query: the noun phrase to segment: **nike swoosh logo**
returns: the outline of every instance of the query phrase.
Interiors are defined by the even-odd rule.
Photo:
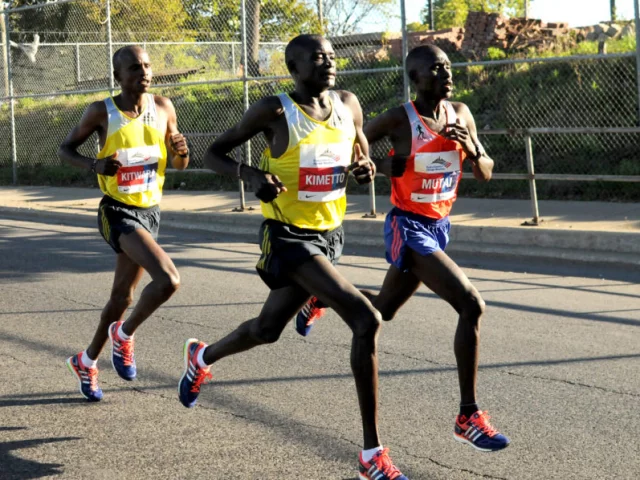
[[[315,196],[313,195],[305,195],[305,198],[312,198]]]

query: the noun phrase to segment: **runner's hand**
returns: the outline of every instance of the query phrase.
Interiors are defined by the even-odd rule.
[[[255,192],[256,197],[263,202],[268,203],[272,201],[281,193],[287,191],[287,189],[277,176],[263,171],[251,168],[246,170],[251,172],[250,182]]]
[[[400,155],[394,155],[392,156],[388,156],[379,162],[380,172],[381,173],[388,177],[400,177],[404,175],[406,168],[408,157]]]
[[[95,171],[98,174],[106,176],[115,176],[120,168],[122,167],[122,163],[117,160],[118,152],[115,152],[112,156],[102,159],[100,159],[96,162]]]
[[[462,147],[467,155],[474,158],[478,152],[467,127],[460,124],[460,120],[458,118],[455,124],[447,124],[440,133],[440,135],[450,140],[458,142]]]
[[[172,151],[174,155],[182,156],[184,157],[188,155],[189,151],[185,137],[180,133],[175,133],[170,136],[170,144]]]
[[[347,171],[352,173],[355,179],[358,184],[367,184],[371,182],[375,176],[376,170],[375,165],[371,159],[363,154],[360,146],[357,142],[354,147],[354,162],[347,167]]]

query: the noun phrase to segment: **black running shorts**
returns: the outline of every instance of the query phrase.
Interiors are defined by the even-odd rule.
[[[160,209],[158,205],[152,207],[146,208],[131,206],[125,204],[105,195],[100,203],[98,213],[98,224],[99,230],[104,239],[112,248],[117,253],[122,253],[119,242],[120,235],[130,233],[139,228],[143,228],[149,232],[155,240],[157,240],[160,218]]]
[[[260,229],[259,236],[262,253],[256,267],[258,273],[267,286],[273,290],[292,285],[293,281],[289,278],[288,273],[291,269],[312,257],[318,255],[325,256],[334,266],[342,254],[344,243],[344,231],[342,226],[330,231],[319,231],[304,229],[269,219],[264,221]]]

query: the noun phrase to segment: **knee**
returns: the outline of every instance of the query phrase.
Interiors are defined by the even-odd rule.
[[[473,323],[479,326],[480,319],[485,312],[486,308],[485,302],[482,298],[478,292],[470,292],[465,298],[462,305],[462,316],[469,321],[475,322]]]
[[[167,271],[160,277],[162,278],[157,279],[162,296],[168,298],[172,296],[180,287],[180,278],[179,273],[175,270],[171,271]]]
[[[382,320],[386,321],[390,321],[394,319],[396,315],[397,311],[395,310],[381,309],[379,310]]]
[[[383,316],[378,310],[371,306],[364,305],[353,313],[353,318],[354,320],[352,329],[355,337],[362,338],[372,339],[376,337],[381,327]]]

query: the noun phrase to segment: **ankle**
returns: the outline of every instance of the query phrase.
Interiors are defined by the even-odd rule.
[[[460,415],[468,418],[470,417],[479,410],[478,404],[474,402],[475,403],[460,404],[459,416]]]

